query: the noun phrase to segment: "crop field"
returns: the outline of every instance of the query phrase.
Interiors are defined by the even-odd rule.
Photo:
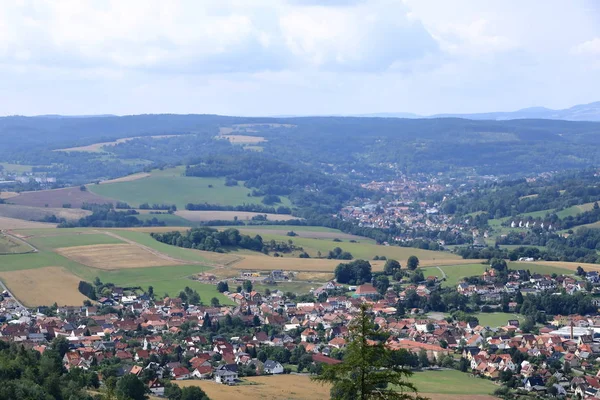
[[[330,386],[326,385],[321,385],[310,380],[310,377],[305,375],[279,375],[275,376],[263,376],[244,378],[247,384],[232,386],[221,385],[211,381],[192,380],[184,381],[175,381],[178,385],[183,387],[190,386],[200,386],[212,400],[228,400],[234,398],[243,399],[241,398],[271,400],[278,400],[282,399],[291,400],[325,399],[330,397],[329,394]]]
[[[35,207],[19,205],[4,204],[0,204],[0,217],[4,217],[34,221],[42,221],[47,217],[54,215],[59,218],[63,218],[69,220],[76,220],[92,214],[93,212],[76,208],[57,208]]]
[[[33,167],[33,166],[29,165],[19,164],[4,163],[0,163],[0,164],[4,169],[4,170],[8,172],[21,173],[31,172]]]
[[[591,203],[587,203],[580,205],[573,206],[557,212],[557,216],[562,219],[563,218],[570,216],[574,216],[583,212],[592,210],[594,202],[589,202]]]
[[[527,262],[509,262],[507,266],[511,269],[518,270],[523,269],[528,270],[532,273],[536,273],[540,274],[549,275],[556,273],[558,275],[565,274],[569,275],[574,271],[579,264],[575,263],[547,262],[543,261],[535,261],[535,263]],[[571,269],[569,266],[570,264],[574,264]],[[600,265],[595,265],[596,268],[600,268]]]
[[[261,213],[237,211],[198,211],[180,210],[174,214],[193,222],[198,222],[220,220],[228,220],[233,221],[235,216],[240,221],[246,221],[251,220],[251,218],[257,215],[266,215],[269,221],[286,221],[297,218],[291,215],[281,214]]]
[[[100,182],[100,184],[118,183],[123,182],[129,182],[145,178],[150,176],[150,174],[148,173],[137,173],[135,174],[129,175],[115,179],[107,180]]]
[[[60,248],[54,250],[59,254],[80,264],[95,268],[110,270],[132,268],[175,265],[180,265],[180,262],[165,256],[161,256],[155,253],[150,252],[136,245],[130,244],[99,244],[95,245],[91,245]]]
[[[33,251],[31,247],[19,240],[6,235],[0,234],[0,255],[5,254],[14,254],[27,253]]]
[[[98,231],[98,233],[92,233],[95,231],[89,231],[85,233],[71,232],[69,234],[59,235],[53,235],[37,237],[32,237],[27,239],[30,243],[39,248],[52,250],[53,249],[93,245],[121,244],[124,243],[123,241]]]
[[[43,207],[58,208],[62,208],[63,204],[70,204],[74,208],[80,208],[84,202],[101,204],[108,203],[115,203],[114,199],[103,197],[90,192],[89,190],[85,191],[80,190],[80,187],[72,187],[68,188],[28,192],[23,192],[18,196],[11,198],[8,202],[13,204],[36,207]]]
[[[199,386],[212,400],[227,400],[233,398],[247,398],[273,400],[283,399],[290,400],[329,399],[330,386],[317,383],[310,380],[310,376],[304,375],[279,375],[275,376],[263,376],[244,378],[244,384],[233,386],[220,385],[212,381],[200,380],[175,381],[180,387]],[[432,400],[490,400],[495,399],[489,395],[496,387],[491,381],[478,378],[473,378],[466,374],[456,371],[427,371],[416,373],[406,380],[415,384],[421,395]]]
[[[56,224],[28,221],[19,219],[4,217],[0,217],[0,228],[9,230],[18,229],[27,229],[48,228],[52,228],[56,227]]]
[[[81,279],[60,267],[46,267],[33,270],[24,270],[5,272],[0,272],[0,278],[9,289],[21,302],[30,307],[42,305],[50,305],[56,302],[60,305],[81,305],[86,298],[78,290],[78,284]]]
[[[267,141],[264,137],[255,136],[241,135],[235,135],[229,134],[227,135],[218,136],[218,138],[226,140],[233,144],[256,144]]]
[[[146,202],[150,204],[174,204],[182,211],[187,203],[204,203],[226,205],[261,204],[262,197],[248,197],[251,190],[245,187],[241,183],[236,186],[225,186],[225,178],[211,178],[189,177],[183,176],[184,168],[173,168],[160,171],[153,171],[150,176],[146,178],[128,182],[109,183],[100,185],[89,185],[88,190],[98,195],[123,201],[133,206],[137,206]],[[289,200],[282,198],[283,205],[290,205]]]
[[[19,195],[19,193],[15,192],[9,192],[3,191],[5,192],[0,192],[0,199],[5,200]]]
[[[477,264],[473,263],[473,260],[468,260],[472,264],[456,265],[440,267],[446,275],[446,281],[443,286],[449,287],[452,286],[456,286],[463,278],[471,276],[480,275],[489,267],[489,265]]]

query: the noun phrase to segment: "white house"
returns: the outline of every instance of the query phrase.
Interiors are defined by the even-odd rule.
[[[264,364],[264,372],[267,374],[281,374],[285,371],[284,370],[283,366],[279,362],[271,360],[267,360]]]

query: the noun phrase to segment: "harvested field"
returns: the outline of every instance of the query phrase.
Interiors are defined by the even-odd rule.
[[[535,261],[535,264],[567,269],[572,271],[576,270],[579,265],[585,270],[600,271],[600,264],[582,263],[573,262],[551,261]],[[524,262],[519,263],[524,268],[531,263]]]
[[[114,203],[116,200],[94,194],[89,191],[81,191],[79,187],[71,187],[67,188],[39,191],[23,192],[18,196],[9,199],[9,203],[20,205],[45,208],[47,204],[51,208],[62,208],[63,204],[70,204],[74,208],[80,208],[84,202],[101,204],[106,203]]]
[[[308,272],[298,272],[294,278],[294,281],[307,281],[326,282],[334,279],[334,274],[330,273]]]
[[[300,238],[325,239],[335,239],[335,238],[347,240],[353,240],[371,243],[375,243],[373,240],[368,238],[341,232],[322,232],[300,231],[296,231],[292,229],[297,235],[289,239]],[[242,233],[250,234],[269,235],[269,234],[287,236],[287,233],[291,230],[263,229],[259,226],[254,227],[238,227],[238,230]]]
[[[81,305],[87,298],[78,291],[79,278],[61,267],[46,267],[33,270],[24,270],[5,272],[0,272],[0,278],[13,294],[16,297],[27,306],[50,305],[56,302],[60,305]]]
[[[111,142],[104,142],[92,144],[91,145],[75,147],[62,149],[57,149],[53,151],[74,152],[101,152],[105,151],[104,146],[108,147],[127,142],[136,139],[148,138],[157,139],[173,137],[178,136],[184,136],[182,135],[159,135],[155,136],[142,136],[126,138],[122,138]]]
[[[29,253],[34,251],[34,248],[29,245],[19,238],[6,235],[0,233],[0,254],[16,254]]]
[[[228,134],[224,135],[218,136],[218,138],[227,140],[233,144],[254,144],[261,143],[267,140],[263,137],[256,136],[236,135]]]
[[[250,384],[245,385],[229,386],[218,384],[212,381],[197,381],[193,380],[183,381],[175,381],[178,385],[183,387],[190,386],[200,386],[212,400],[228,400],[234,398],[244,398],[270,400],[277,400],[284,399],[288,400],[315,399],[325,399],[329,398],[329,386],[316,383],[311,381],[309,376],[301,375],[279,375],[275,376],[267,376],[249,377],[244,380]]]
[[[103,181],[99,183],[101,184],[106,184],[122,182],[129,182],[148,177],[151,175],[148,173],[138,173],[130,175],[119,178]]]
[[[261,213],[237,211],[194,211],[182,210],[175,213],[175,214],[193,222],[199,222],[213,220],[234,220],[234,217],[238,217],[238,220],[242,221],[246,221],[257,215],[265,215],[265,213]],[[291,215],[279,214],[266,214],[268,220],[275,221],[285,221],[292,220],[297,218]]]
[[[181,265],[181,262],[170,257],[157,252],[153,253],[137,245],[131,244],[105,244],[101,245],[78,246],[74,247],[60,248],[54,250],[59,254],[74,261],[87,266],[107,270],[111,270],[148,267]]]
[[[67,220],[78,220],[92,214],[92,211],[84,210],[77,208],[56,208],[36,207],[8,204],[0,204],[0,217],[6,217],[34,221],[42,221],[47,217],[54,215],[59,218],[63,218]]]
[[[0,199],[4,199],[3,200],[11,198],[20,195],[16,192],[0,192]]]
[[[19,219],[10,218],[4,217],[0,217],[0,229],[4,230],[21,229],[28,229],[51,228],[55,228],[56,224],[37,222],[27,221]]]

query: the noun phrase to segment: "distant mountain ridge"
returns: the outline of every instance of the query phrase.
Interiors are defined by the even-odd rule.
[[[565,109],[559,110],[555,110],[543,107],[531,107],[509,112],[468,113],[462,114],[438,114],[426,116],[410,113],[378,113],[355,115],[359,117],[403,118],[462,118],[474,120],[503,120],[526,119],[546,119],[576,121],[600,121],[600,101],[587,104],[578,105]]]

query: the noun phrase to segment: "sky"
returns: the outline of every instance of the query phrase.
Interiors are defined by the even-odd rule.
[[[179,0],[10,0],[0,6],[0,115],[61,114],[65,115],[171,113],[203,113],[246,116],[359,114],[393,112],[409,112],[422,114],[506,111],[535,106],[562,108],[600,100],[600,0],[493,0]]]

